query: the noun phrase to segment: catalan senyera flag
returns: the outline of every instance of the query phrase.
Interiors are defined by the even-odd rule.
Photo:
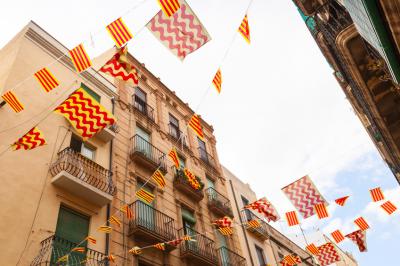
[[[160,170],[157,170],[153,173],[152,178],[157,184],[158,184],[160,188],[164,188],[166,185],[165,177],[164,176],[161,172]]]
[[[163,251],[167,248],[165,248],[165,243],[158,243],[152,246],[155,248]]]
[[[343,235],[340,230],[335,230],[335,231],[331,233],[331,235],[337,244],[338,243],[339,243],[343,241],[344,239],[345,241],[345,239]]]
[[[261,225],[259,221],[254,219],[249,221],[248,220],[247,225],[252,228],[256,228],[261,227]]]
[[[300,223],[298,219],[296,211],[291,211],[284,214],[286,215],[286,219],[288,224],[288,226],[294,226],[299,224]]]
[[[178,155],[175,148],[172,148],[170,152],[168,154],[169,157],[174,164],[177,169],[181,168],[180,167],[180,164]]]
[[[364,218],[362,217],[360,217],[356,219],[355,218],[354,222],[360,229],[364,231],[370,228],[368,224]]]
[[[319,219],[321,219],[329,217],[329,216],[325,203],[319,203],[314,206],[316,212]]]
[[[225,216],[222,218],[218,219],[213,222],[213,224],[215,224],[217,226],[222,228],[227,227],[231,227],[233,223],[232,219],[230,217],[226,216]]]
[[[234,234],[233,233],[233,229],[230,227],[222,227],[224,228],[220,228],[218,229],[221,234],[226,236]]]
[[[42,69],[35,73],[34,75],[42,87],[46,92],[49,92],[58,86],[59,86],[59,82],[57,80],[50,71],[46,68],[42,68]]]
[[[319,254],[319,251],[316,245],[312,243],[312,244],[307,245],[306,248],[311,254],[315,255]]]
[[[248,18],[247,13],[242,21],[240,26],[238,30],[239,32],[248,43],[250,44],[250,30],[248,20]]]
[[[127,219],[130,220],[133,218],[133,213],[129,206],[130,205],[125,205],[120,208],[121,212],[123,212],[126,216]]]
[[[109,226],[101,226],[96,229],[100,232],[106,233],[107,234],[112,232],[112,228]]]
[[[76,247],[72,249],[71,248],[71,252],[73,252],[84,253],[85,251],[85,247]]]
[[[200,139],[204,140],[204,136],[201,124],[199,115],[195,114],[194,114],[190,120],[189,123],[189,125],[192,129],[197,135]]]
[[[122,223],[121,222],[118,217],[117,217],[113,215],[109,218],[109,222],[118,226],[119,227],[120,227]]]
[[[383,200],[384,200],[384,196],[382,191],[380,187],[376,188],[370,190],[371,197],[373,201],[373,202],[377,202]]]
[[[350,196],[345,196],[340,198],[339,198],[335,200],[335,203],[340,206],[344,206],[346,202],[349,197]]]
[[[201,186],[195,175],[188,169],[186,168],[184,168],[184,172],[187,179],[192,188],[196,189],[196,190],[200,189],[200,185]]]
[[[151,193],[147,191],[142,188],[136,192],[136,196],[141,200],[149,204],[154,200],[155,196]]]
[[[12,91],[9,91],[2,95],[2,99],[14,110],[14,112],[18,113],[25,109],[23,105],[18,99]]]
[[[222,88],[222,76],[221,71],[219,68],[218,70],[214,77],[212,82],[218,93],[220,93]]]
[[[86,240],[91,243],[94,244],[96,244],[97,240],[93,237],[90,236],[86,237]]]
[[[140,247],[134,246],[136,247],[134,247],[127,252],[134,255],[138,255],[142,253],[142,251]]]
[[[185,241],[193,241],[192,237],[188,235],[185,235],[181,238]]]
[[[286,256],[285,256],[283,260],[285,262],[289,265],[291,266],[295,265],[299,263],[301,263],[301,261],[300,257],[296,255],[291,254]]]
[[[381,205],[381,208],[386,211],[389,215],[393,214],[397,209],[397,208],[391,201],[387,201]]]
[[[25,135],[20,138],[14,143],[12,145],[13,149],[16,150],[22,149],[26,150],[30,150],[35,148],[46,144],[46,140],[45,140],[42,132],[36,127],[35,127],[31,129],[25,134]]]
[[[118,48],[122,47],[125,44],[133,38],[133,36],[129,29],[121,18],[118,18],[118,19],[109,24],[106,28]]]
[[[114,124],[116,120],[113,115],[109,112],[101,105],[95,100],[82,88],[80,88],[70,95],[70,97],[66,100],[53,111],[64,116],[79,133],[85,142],[89,138],[93,137],[96,133],[100,131],[107,126]]]
[[[92,63],[89,57],[84,48],[83,44],[79,44],[79,45],[69,51],[70,57],[76,69],[79,73],[83,71],[92,66]]]
[[[172,16],[174,14],[180,9],[180,5],[179,0],[158,0],[158,2],[163,12],[168,18]]]

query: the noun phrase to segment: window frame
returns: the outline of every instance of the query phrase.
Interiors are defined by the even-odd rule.
[[[267,263],[266,257],[265,256],[264,249],[259,246],[256,244],[255,243],[255,248],[257,257],[260,264],[261,265],[266,265]]]

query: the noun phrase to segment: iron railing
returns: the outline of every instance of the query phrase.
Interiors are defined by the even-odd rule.
[[[182,133],[184,132],[180,131],[178,127],[176,127],[176,125],[169,123],[169,135],[174,139],[177,141],[179,140],[177,147],[179,144],[179,146],[183,145],[183,147],[188,148],[188,146],[186,140],[186,136]]]
[[[100,252],[87,248],[86,247],[86,242],[79,246],[85,247],[84,253],[76,252],[71,252],[71,249],[78,247],[77,243],[74,243],[55,235],[49,237],[41,242],[41,247],[39,253],[30,264],[31,266],[46,265],[52,266],[55,265],[91,265],[95,266],[99,265],[107,265],[108,261],[106,255]],[[61,258],[69,253],[68,260],[63,262],[56,262]]]
[[[256,215],[254,213],[247,209],[241,211],[241,219],[244,224],[245,222],[245,225],[246,229],[257,234],[263,238],[267,238],[268,236],[268,224],[262,220]],[[260,226],[261,227],[252,227],[246,224],[248,223],[247,222],[254,220],[257,220],[259,222]]]
[[[233,214],[230,202],[230,200],[220,193],[213,188],[211,187],[206,190],[206,192],[208,200],[208,204],[210,207],[223,215],[227,215],[233,218]]]
[[[154,109],[139,97],[136,95],[134,95],[134,105],[133,103],[134,108],[144,115],[152,121],[154,122],[155,121],[154,114]]]
[[[58,153],[58,157],[56,161],[50,166],[50,173],[55,176],[62,171],[65,171],[77,178],[108,194],[113,195],[116,190],[115,186],[112,181],[112,173],[98,164],[86,157],[75,151],[70,147],[68,147]]]
[[[180,251],[182,257],[188,254],[206,261],[210,261],[211,265],[216,265],[217,261],[216,251],[215,248],[215,244],[213,240],[189,227],[185,227],[178,230],[179,237],[182,237],[186,235],[192,236],[192,241],[184,241],[180,246]]]
[[[159,166],[162,171],[166,172],[167,168],[165,160],[165,153],[164,153],[150,143],[140,136],[139,135],[135,135],[132,139],[133,143],[133,149],[132,154],[137,153],[139,153],[156,165]]]
[[[218,255],[219,263],[220,266],[246,266],[246,259],[238,254],[225,247],[220,247],[217,251]]]
[[[217,170],[216,165],[216,163],[214,159],[206,150],[201,147],[198,147],[200,158],[201,160],[209,166],[213,168],[215,170]]]
[[[140,229],[154,235],[158,238],[166,241],[170,241],[176,238],[176,231],[174,225],[174,219],[161,212],[157,210],[151,206],[139,200],[138,200],[129,205],[129,207],[133,213],[133,218],[129,221],[130,231],[133,232],[137,229]]]
[[[204,195],[203,188],[197,190],[192,187],[186,177],[182,169],[176,169],[173,183],[176,188],[182,190],[182,192],[186,193],[191,195],[193,199],[195,199],[199,201],[203,199]],[[204,188],[204,184],[200,184],[203,186]]]

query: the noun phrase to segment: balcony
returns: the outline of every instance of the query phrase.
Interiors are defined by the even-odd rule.
[[[204,197],[203,187],[202,189],[197,190],[192,187],[188,181],[182,169],[178,169],[180,170],[176,170],[174,179],[173,183],[175,188],[185,194],[193,200],[197,202],[201,201]]]
[[[96,137],[102,141],[102,142],[107,143],[113,139],[114,139],[118,130],[118,128],[116,124],[114,124],[110,126],[105,128],[96,134]]]
[[[265,222],[261,220],[261,219],[249,210],[246,209],[246,210],[241,211],[241,215],[243,223],[246,223],[252,220],[257,220],[260,224],[262,226],[255,228],[251,227],[247,225],[245,225],[245,228],[250,232],[254,234],[260,238],[260,239],[264,240],[268,239],[269,236],[268,231],[268,227],[269,225]]]
[[[210,168],[214,171],[218,173],[219,172],[216,166],[216,162],[214,158],[204,149],[200,147],[198,148],[201,161],[206,167]]]
[[[232,251],[225,247],[222,247],[217,250],[217,251],[219,263],[220,266],[246,266],[246,259],[238,254]]]
[[[134,110],[136,110],[139,114],[144,116],[153,122],[155,122],[154,113],[154,109],[150,106],[144,101],[136,95],[134,95],[134,105],[133,103]]]
[[[134,161],[144,166],[144,167],[148,167],[151,171],[155,171],[158,168],[165,173],[167,172],[167,168],[165,160],[165,153],[164,153],[143,138],[139,135],[135,135],[132,139],[133,145],[132,144],[131,159]]]
[[[208,206],[210,209],[212,211],[217,215],[222,217],[225,216],[233,217],[233,214],[231,206],[229,199],[224,196],[218,192],[213,188],[209,187],[206,191],[207,196],[208,200]]]
[[[56,263],[58,259],[67,254],[72,250],[70,249],[77,247],[77,244],[64,239],[54,235],[46,239],[41,242],[41,247],[39,253],[30,264],[31,266],[46,265],[95,265],[93,266],[102,265],[107,265],[106,255],[100,252],[87,248],[85,248],[85,253],[71,252],[68,258],[68,262],[62,262]],[[79,246],[85,246],[84,244]]]
[[[133,213],[133,217],[129,223],[129,235],[133,236],[139,240],[149,243],[163,242],[167,242],[176,239],[176,231],[174,225],[174,219],[157,210],[151,206],[139,200],[138,200],[129,205]],[[171,248],[173,246],[167,246]]]
[[[51,181],[52,184],[65,190],[96,205],[101,206],[111,202],[113,198],[113,195],[116,189],[112,181],[112,173],[108,170],[99,165],[93,161],[76,152],[69,147],[59,152],[57,160],[50,166],[50,172],[53,177]]]
[[[197,232],[193,229],[189,228],[181,228],[178,232],[180,237],[187,235],[192,236],[193,241],[184,241],[180,246],[180,253],[181,257],[186,259],[190,261],[190,265],[210,265],[215,266],[218,262],[214,245],[214,241],[204,235]]]
[[[169,133],[170,137],[177,142],[176,145],[176,146],[181,147],[188,149],[189,149],[188,145],[187,144],[186,136],[184,135],[182,131],[181,131],[174,125],[170,123],[169,124]]]

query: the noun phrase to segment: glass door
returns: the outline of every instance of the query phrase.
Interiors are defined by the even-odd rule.
[[[152,159],[151,154],[152,153],[151,146],[150,134],[144,130],[140,127],[137,126],[136,129],[136,135],[138,136],[136,140],[135,149],[135,150],[143,153],[147,158]]]
[[[149,204],[140,200],[138,200],[136,204],[137,204],[137,213],[139,224],[144,227],[152,231],[154,231],[155,227],[156,227],[155,220],[155,215],[156,215],[154,207],[154,200]],[[149,187],[145,186],[144,185],[143,187],[144,183],[139,181],[137,184],[137,191],[141,188],[146,191],[150,193],[154,193],[153,192]]]
[[[217,235],[218,241],[220,245],[220,257],[222,266],[231,266],[230,261],[228,247],[226,239],[227,238],[223,235],[218,231],[217,230]]]

